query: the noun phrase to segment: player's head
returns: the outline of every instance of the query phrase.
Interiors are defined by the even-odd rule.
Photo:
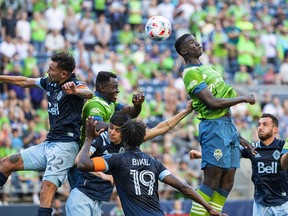
[[[261,141],[264,141],[270,138],[275,136],[278,131],[278,120],[274,115],[267,113],[263,113],[260,118],[258,122],[258,136]]]
[[[61,84],[67,80],[71,75],[73,72],[75,68],[75,60],[73,56],[69,53],[65,51],[61,52],[57,52],[55,53],[51,56],[51,60],[49,64],[49,68],[47,72],[48,73],[48,77],[50,81],[50,82],[54,82],[60,84]]]
[[[122,138],[126,145],[126,147],[137,147],[141,145],[143,141],[146,134],[146,127],[144,123],[139,121],[135,121],[129,120],[121,127],[121,132]]]
[[[130,119],[129,118],[129,117],[125,112],[121,111],[115,111],[111,118],[110,119],[110,123],[108,127],[108,133],[109,139],[113,144],[117,144],[121,143],[122,139],[121,133],[120,129],[123,124]]]
[[[119,92],[118,84],[117,75],[111,72],[104,71],[100,71],[97,76],[96,79],[95,86],[96,84],[96,91],[100,93],[103,97],[109,101],[115,102],[117,100],[117,96]]]
[[[202,48],[196,39],[192,34],[184,34],[177,39],[174,45],[177,52],[180,55],[186,60],[189,56],[190,59],[191,57],[198,58],[202,55]]]
[[[75,69],[76,65],[74,57],[68,52],[67,51],[63,51],[61,52],[57,52],[52,55],[51,58],[52,61],[57,63],[57,68],[63,70],[67,72],[69,76],[72,74]]]

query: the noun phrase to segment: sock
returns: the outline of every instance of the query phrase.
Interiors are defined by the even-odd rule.
[[[214,192],[215,191],[206,185],[202,184],[198,190],[197,191],[199,194],[205,201],[209,203]],[[204,216],[207,211],[206,210],[203,206],[198,203],[193,201],[190,213],[190,216]]]
[[[222,212],[223,207],[228,196],[230,191],[225,190],[221,188],[218,188],[213,194],[213,195],[209,203],[213,208],[220,212]]]
[[[1,172],[0,173],[0,187],[2,187],[6,182],[8,178]]]
[[[47,208],[39,207],[37,216],[51,216],[52,210],[52,208]]]

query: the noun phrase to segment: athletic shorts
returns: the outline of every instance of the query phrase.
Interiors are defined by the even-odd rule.
[[[285,202],[284,204],[276,206],[268,206],[262,205],[254,201],[253,206],[253,216],[288,216],[288,202]]]
[[[231,117],[221,117],[221,118],[210,120],[201,120],[199,127],[199,134],[200,142],[202,153],[202,160],[201,167],[202,169],[210,165],[219,167],[224,168],[240,168],[240,157],[241,159],[239,133]]]
[[[74,161],[79,151],[79,145],[75,142],[52,142],[46,141],[42,143],[32,147],[28,148],[21,152],[20,152],[22,157],[24,166],[24,170],[45,171],[43,176],[43,180],[49,181],[53,183],[59,188],[62,184],[70,167],[74,166]]]
[[[65,205],[66,215],[69,216],[101,216],[101,211],[102,205],[101,201],[93,200],[87,196],[82,192],[76,188],[74,188],[70,193]],[[94,186],[97,187],[97,185]]]

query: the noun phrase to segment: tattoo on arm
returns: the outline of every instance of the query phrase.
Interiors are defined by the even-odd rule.
[[[15,155],[11,155],[9,158],[9,161],[14,164],[15,164],[19,161],[21,156],[19,155],[21,154],[13,154]]]
[[[87,99],[89,99],[93,97],[93,95],[91,91],[86,89],[77,89],[77,95],[82,98]]]

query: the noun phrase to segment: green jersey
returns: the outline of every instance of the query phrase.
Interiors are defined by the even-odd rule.
[[[102,97],[98,94],[96,93],[93,98],[88,100],[84,105],[82,111],[82,121],[83,121],[81,129],[81,135],[80,140],[81,138],[81,144],[84,144],[86,136],[86,120],[89,116],[93,116],[95,121],[96,120],[103,121],[108,123],[115,110],[120,110],[122,109],[124,105],[114,102],[109,102]]]
[[[210,65],[191,65],[185,68],[183,72],[183,79],[185,86],[187,92],[193,101],[193,109],[199,113],[198,117],[206,119],[215,119],[220,117],[224,115],[228,112],[229,108],[212,110],[202,103],[196,95],[198,93],[207,87],[208,87],[212,94],[217,98],[232,98],[236,97],[237,93],[231,86],[226,84],[223,79],[221,74],[217,73]]]

